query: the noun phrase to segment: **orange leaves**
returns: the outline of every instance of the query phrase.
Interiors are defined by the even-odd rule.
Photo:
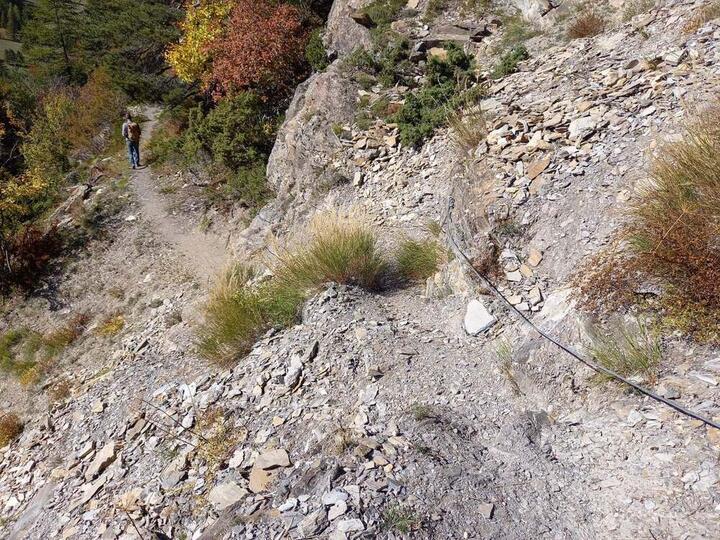
[[[229,17],[224,34],[209,45],[209,51],[213,59],[211,68],[205,78],[206,86],[216,98],[244,90],[253,90],[264,96],[276,98],[291,91],[299,79],[307,73],[307,66],[304,53],[310,30],[300,10],[292,5],[271,3],[267,0],[238,0]]]

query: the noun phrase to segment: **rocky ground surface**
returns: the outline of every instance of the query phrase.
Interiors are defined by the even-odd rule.
[[[264,336],[245,360],[226,372],[211,369],[193,353],[192,325],[206,288],[192,260],[167,238],[136,194],[142,192],[136,179],[111,238],[66,270],[57,287],[58,318],[77,310],[125,314],[126,326],[116,337],[89,335],[66,352],[72,399],[52,406],[12,385],[3,387],[2,403],[25,403],[26,430],[18,441],[0,451],[0,532],[10,538],[333,538],[717,538],[720,534],[718,483],[718,433],[655,402],[593,379],[592,373],[539,338],[478,287],[456,258],[426,284],[376,295],[332,284],[306,304],[301,325]],[[597,37],[551,46],[535,53],[516,73],[494,83],[482,103],[489,135],[468,157],[458,150],[451,132],[441,132],[417,151],[400,146],[394,126],[379,123],[363,132],[351,123],[357,94],[335,67],[300,88],[271,161],[270,175],[280,194],[233,243],[237,252],[260,252],[269,235],[282,239],[316,212],[341,209],[369,215],[389,245],[401,235],[423,235],[430,221],[446,226],[440,238],[448,243],[447,200],[452,191],[459,210],[487,204],[490,227],[507,224],[499,285],[506,297],[537,324],[578,349],[586,342],[586,320],[575,308],[567,287],[585,258],[605,246],[647,172],[648,155],[662,139],[677,133],[689,105],[711,101],[718,91],[720,20],[709,21],[690,33],[679,32],[702,2],[666,2]],[[720,362],[714,349],[668,339],[656,390],[711,417],[720,418]],[[470,253],[485,220],[455,212],[453,234]],[[31,322],[46,307],[40,299],[5,316],[15,324]],[[347,16],[347,5],[336,1],[334,17]],[[339,136],[330,128],[336,122],[345,126]],[[331,29],[348,23],[331,19]]]

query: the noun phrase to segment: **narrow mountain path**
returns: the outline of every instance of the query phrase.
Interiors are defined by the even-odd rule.
[[[202,283],[206,284],[211,281],[215,274],[224,267],[228,259],[227,241],[210,232],[201,232],[180,216],[175,216],[169,213],[166,207],[166,202],[158,192],[152,169],[146,166],[132,172],[131,184],[136,194],[142,210],[142,217],[150,222],[152,230],[177,251],[187,262],[187,269]],[[157,125],[161,108],[149,105],[142,113],[150,119],[143,124],[143,140],[148,141]],[[145,153],[141,151],[141,156]]]

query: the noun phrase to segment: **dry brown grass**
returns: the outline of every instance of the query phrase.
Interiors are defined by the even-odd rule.
[[[665,324],[706,341],[718,341],[720,330],[717,314],[720,309],[720,101],[705,110],[692,115],[680,139],[660,146],[650,168],[650,181],[641,188],[638,202],[630,208],[628,223],[615,243],[615,250],[601,254],[589,262],[579,282],[581,300],[593,310],[613,309],[641,302],[659,313]],[[648,283],[660,291],[660,295],[642,293]]]
[[[0,415],[0,448],[3,448],[16,439],[23,431],[23,424],[17,415],[13,413],[5,413]]]
[[[683,27],[683,32],[690,34],[690,33],[694,33],[708,22],[720,17],[720,1],[714,1],[699,8],[698,10],[694,11],[692,15]]]
[[[605,20],[595,9],[587,8],[580,12],[574,19],[568,28],[567,35],[569,39],[575,39],[591,37],[599,34],[604,31],[606,24]]]
[[[471,155],[487,135],[487,122],[483,111],[478,105],[463,111],[454,111],[448,115],[448,122],[452,130],[452,137],[457,146],[466,154]]]
[[[640,202],[633,207],[628,232],[631,250],[639,261],[641,270],[666,281],[674,288],[682,290],[690,301],[720,307],[720,102],[700,114],[696,114],[685,130],[682,140],[666,144],[660,148],[651,168],[651,182],[642,188]]]

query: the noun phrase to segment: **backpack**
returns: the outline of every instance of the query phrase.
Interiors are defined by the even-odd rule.
[[[139,125],[135,122],[130,122],[127,127],[128,138],[133,142],[137,142],[140,140],[141,130]]]

